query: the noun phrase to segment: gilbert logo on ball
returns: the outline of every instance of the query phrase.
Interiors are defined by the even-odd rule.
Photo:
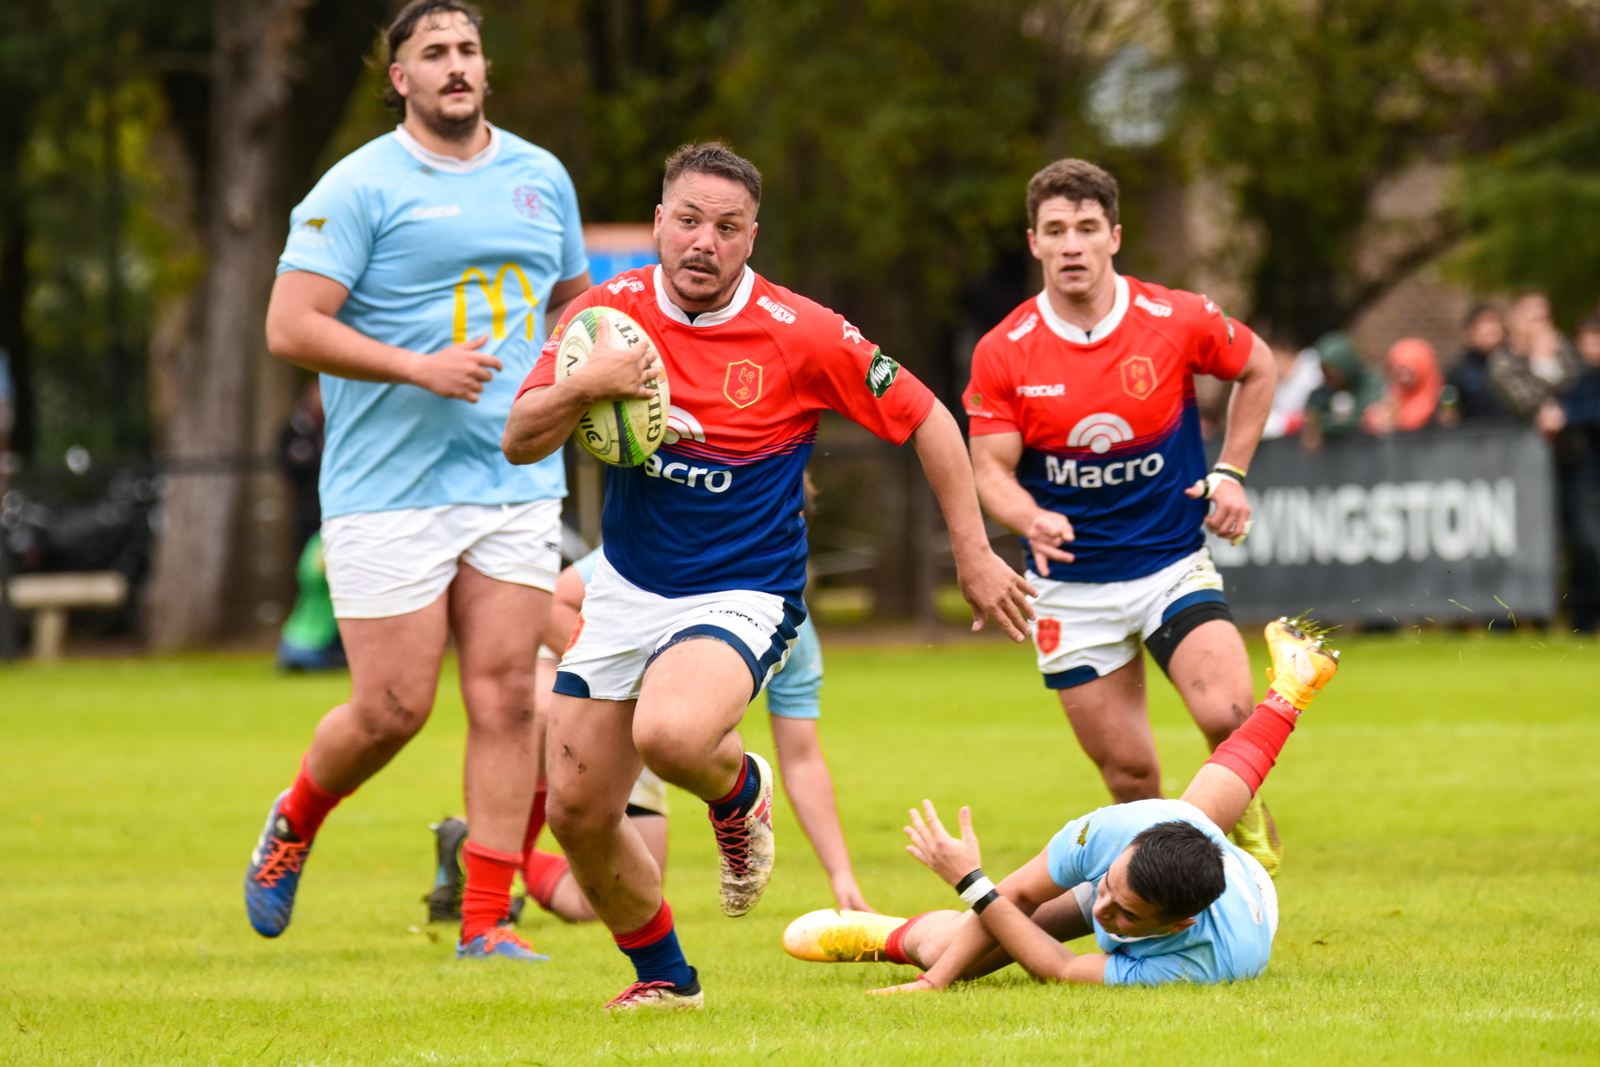
[[[596,403],[580,418],[573,435],[578,444],[598,459],[610,465],[626,467],[642,465],[665,440],[670,406],[669,386],[664,374],[655,381],[656,393],[649,397]],[[555,373],[558,380],[571,376],[589,360],[602,318],[609,322],[612,341],[630,349],[655,348],[651,339],[637,322],[620,310],[598,305],[579,312],[568,322],[557,347]],[[654,365],[663,367],[657,351]]]

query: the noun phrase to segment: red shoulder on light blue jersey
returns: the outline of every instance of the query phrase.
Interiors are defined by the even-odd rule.
[[[657,345],[672,392],[668,431],[660,450],[641,468],[608,470],[608,491],[602,522],[608,558],[630,581],[668,596],[728,589],[752,589],[797,596],[804,583],[804,522],[800,517],[802,476],[823,409],[836,410],[897,445],[909,437],[933,404],[932,394],[840,315],[751,273],[727,310],[703,314],[691,324],[655,291],[660,268],[650,267],[626,273],[583,294],[565,314],[523,390],[552,384],[555,352],[566,322],[584,308],[602,304],[620,309],[640,323]]]
[[[1124,580],[1152,573],[1204,543],[1200,527],[1207,505],[1184,498],[1181,491],[1204,475],[1205,461],[1193,391],[1193,375],[1201,372],[1232,379],[1242,369],[1254,339],[1205,297],[1129,279],[1123,317],[1101,338],[1082,344],[1059,333],[1044,295],[1025,302],[978,342],[964,401],[973,436],[1016,432],[1024,440],[1017,478],[1040,505],[1067,515],[1075,526],[1074,564],[1052,566],[1048,576],[1070,581]]]

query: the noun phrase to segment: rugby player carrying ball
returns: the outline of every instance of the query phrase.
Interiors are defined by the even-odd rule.
[[[1056,691],[1071,725],[1117,803],[1161,797],[1159,759],[1148,719],[1142,642],[1169,677],[1213,750],[1245,721],[1254,702],[1248,660],[1205,543],[1202,525],[1222,538],[1242,539],[1251,521],[1242,485],[1274,398],[1275,369],[1270,348],[1205,297],[1118,276],[1111,262],[1121,243],[1116,179],[1095,165],[1068,158],[1042,169],[1028,184],[1029,245],[1043,266],[1044,288],[979,340],[965,397],[976,480],[984,506],[994,518],[1022,534],[1032,561],[1028,580],[1040,590],[1034,635],[1045,686]],[[1208,475],[1193,387],[1195,373],[1235,381],[1219,462]],[[1234,837],[1272,873],[1282,855],[1266,806],[1254,798]]]
[[[704,994],[677,941],[656,863],[623,815],[641,765],[707,801],[721,856],[721,905],[727,915],[743,915],[757,902],[772,873],[771,769],[746,751],[737,729],[746,708],[784,658],[802,621],[806,558],[801,479],[823,409],[837,410],[894,444],[912,441],[947,519],[962,592],[974,608],[975,630],[988,615],[1017,641],[1026,635],[1030,586],[989,548],[958,425],[926,387],[870,343],[845,318],[756,275],[747,265],[756,235],[761,183],[757,168],[718,143],[684,146],[668,160],[654,224],[661,265],[625,273],[575,299],[528,379],[505,427],[503,450],[512,463],[536,462],[558,450],[592,403],[651,395],[655,356],[609,343],[605,328],[584,368],[556,383],[553,357],[566,321],[583,308],[605,304],[629,314],[655,340],[680,423],[694,429],[661,448],[643,467],[609,469],[603,517],[604,554],[588,587],[579,637],[561,662],[547,730],[548,820],[585,894],[637,971],[637,980],[608,1005],[615,1009],[701,1007]]]

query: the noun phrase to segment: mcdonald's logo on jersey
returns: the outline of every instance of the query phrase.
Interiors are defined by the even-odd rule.
[[[468,268],[454,288],[454,318],[453,339],[456,344],[464,343],[469,337],[469,283],[476,282],[484,297],[490,312],[491,335],[495,339],[505,339],[507,310],[504,289],[507,274],[515,275],[528,308],[526,320],[526,337],[531,341],[534,337],[535,325],[534,310],[538,302],[527,276],[517,264],[508,262],[500,267],[491,284],[485,271],[474,267]]]

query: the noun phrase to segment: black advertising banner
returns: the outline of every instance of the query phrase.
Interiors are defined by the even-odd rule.
[[[1312,609],[1320,620],[1331,622],[1486,622],[1513,614],[1530,619],[1549,619],[1557,609],[1556,489],[1550,449],[1535,430],[1508,426],[1332,440],[1317,452],[1307,452],[1295,438],[1263,442],[1250,468],[1248,492],[1254,523],[1248,541],[1237,548],[1208,535],[1208,545],[1225,578],[1227,599],[1240,621],[1256,621]]]

